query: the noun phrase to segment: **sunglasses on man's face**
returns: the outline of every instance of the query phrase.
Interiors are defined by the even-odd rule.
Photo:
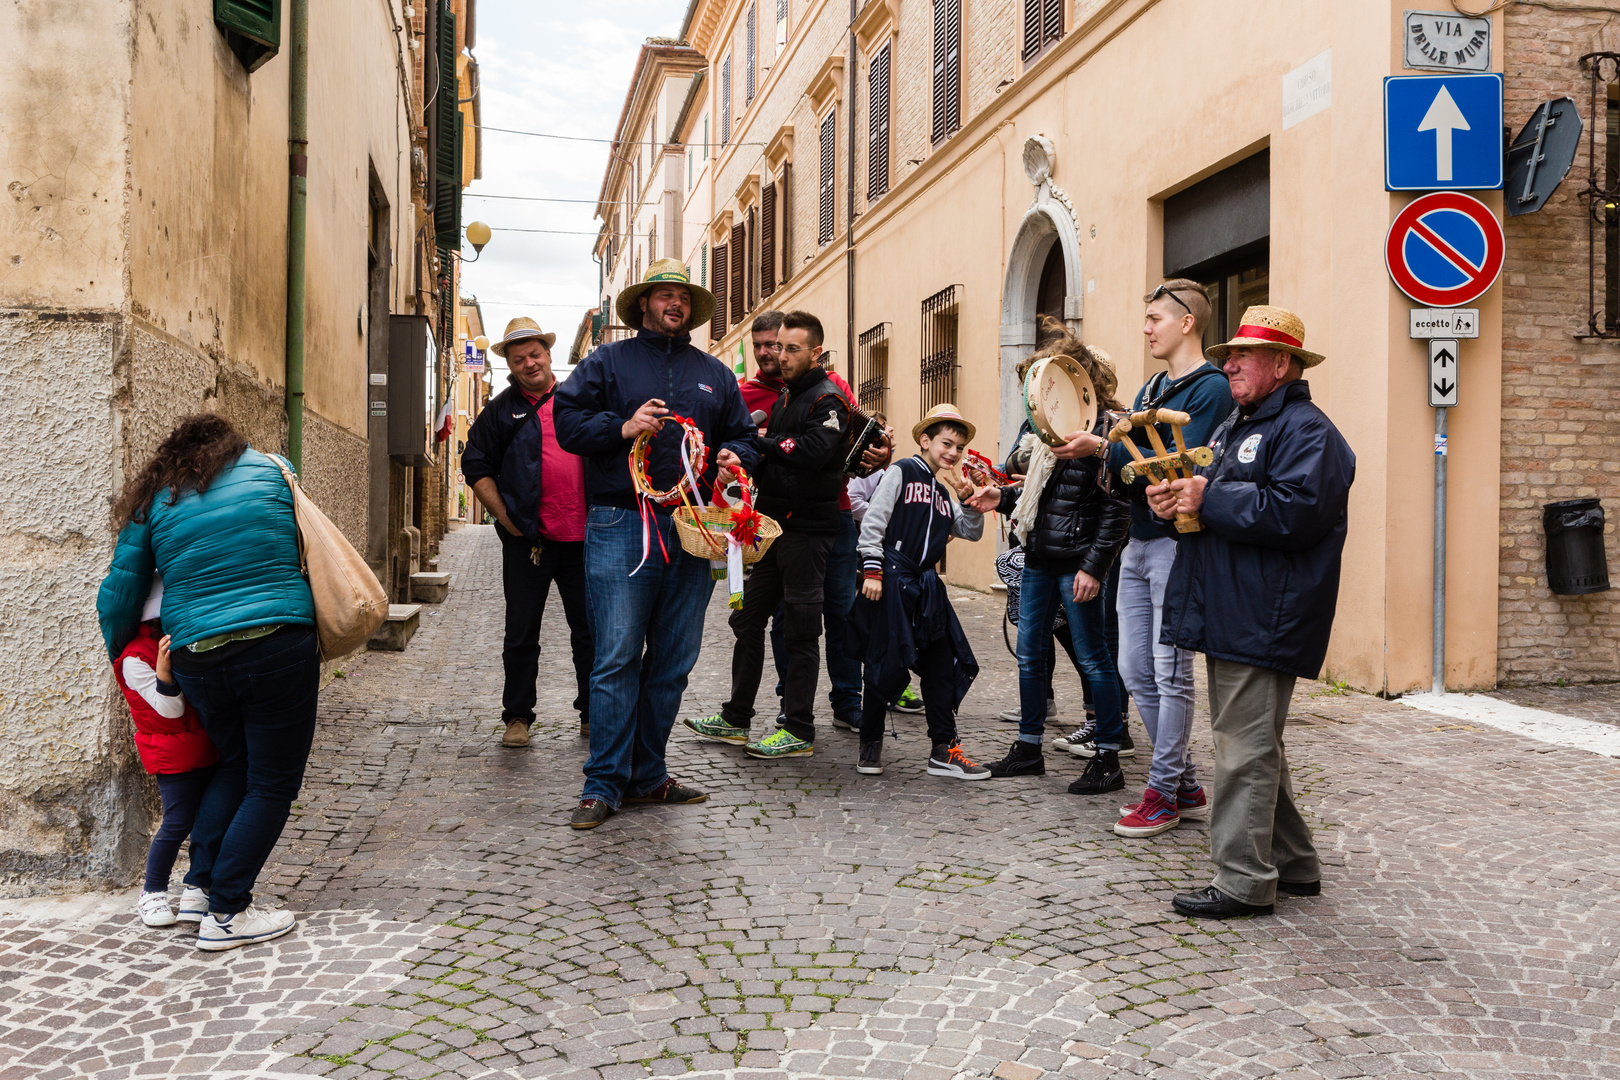
[[[1175,292],[1165,285],[1161,285],[1154,290],[1149,299],[1150,303],[1163,297],[1167,297],[1183,308],[1190,315],[1194,313],[1188,304],[1177,296]]]

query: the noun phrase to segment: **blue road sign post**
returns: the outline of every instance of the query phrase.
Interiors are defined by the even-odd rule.
[[[1387,77],[1384,82],[1385,108],[1386,189],[1394,191],[1477,190],[1503,187],[1503,76],[1497,72],[1492,74]]]

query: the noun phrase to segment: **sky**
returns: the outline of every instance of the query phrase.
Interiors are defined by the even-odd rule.
[[[554,360],[564,363],[582,314],[597,303],[598,267],[591,254],[600,222],[593,217],[609,150],[606,142],[567,141],[488,130],[492,128],[611,140],[641,45],[648,36],[677,36],[688,0],[477,0],[474,54],[479,64],[482,132],[482,175],[463,193],[463,226],[477,219],[492,227],[493,237],[476,262],[463,263],[462,293],[479,299],[488,337],[498,341],[508,320],[526,314],[557,335]],[[588,200],[576,203],[479,199],[480,193]],[[504,363],[490,354],[495,389],[504,387]],[[559,230],[551,233],[504,231],[513,229]]]

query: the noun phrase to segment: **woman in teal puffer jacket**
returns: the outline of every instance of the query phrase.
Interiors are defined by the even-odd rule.
[[[208,908],[199,926],[198,948],[215,952],[280,936],[293,928],[293,913],[254,907],[251,890],[287,820],[313,741],[319,674],[313,598],[300,568],[296,521],[290,489],[276,460],[258,452],[222,417],[207,414],[183,418],[121,495],[114,510],[119,532],[111,568],[98,593],[98,614],[108,653],[115,658],[135,632],[154,571],[164,577],[163,629],[173,640],[173,676],[197,711],[222,760],[201,799],[193,829],[182,910]]]

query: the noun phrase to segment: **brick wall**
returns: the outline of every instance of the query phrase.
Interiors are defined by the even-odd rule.
[[[1540,212],[1506,220],[1507,252],[1503,276],[1503,408],[1498,661],[1498,680],[1509,683],[1608,681],[1620,677],[1620,592],[1558,598],[1547,587],[1540,507],[1550,501],[1593,496],[1603,498],[1608,518],[1610,571],[1620,577],[1620,553],[1613,527],[1620,510],[1620,464],[1607,450],[1620,443],[1620,342],[1575,339],[1587,319],[1586,201],[1578,197],[1588,177],[1585,134],[1581,150],[1563,186]],[[1566,94],[1575,100],[1586,126],[1603,119],[1589,116],[1589,80],[1577,61],[1586,52],[1620,49],[1620,28],[1611,17],[1514,5],[1507,8],[1505,29],[1506,115],[1515,134],[1539,101]]]

